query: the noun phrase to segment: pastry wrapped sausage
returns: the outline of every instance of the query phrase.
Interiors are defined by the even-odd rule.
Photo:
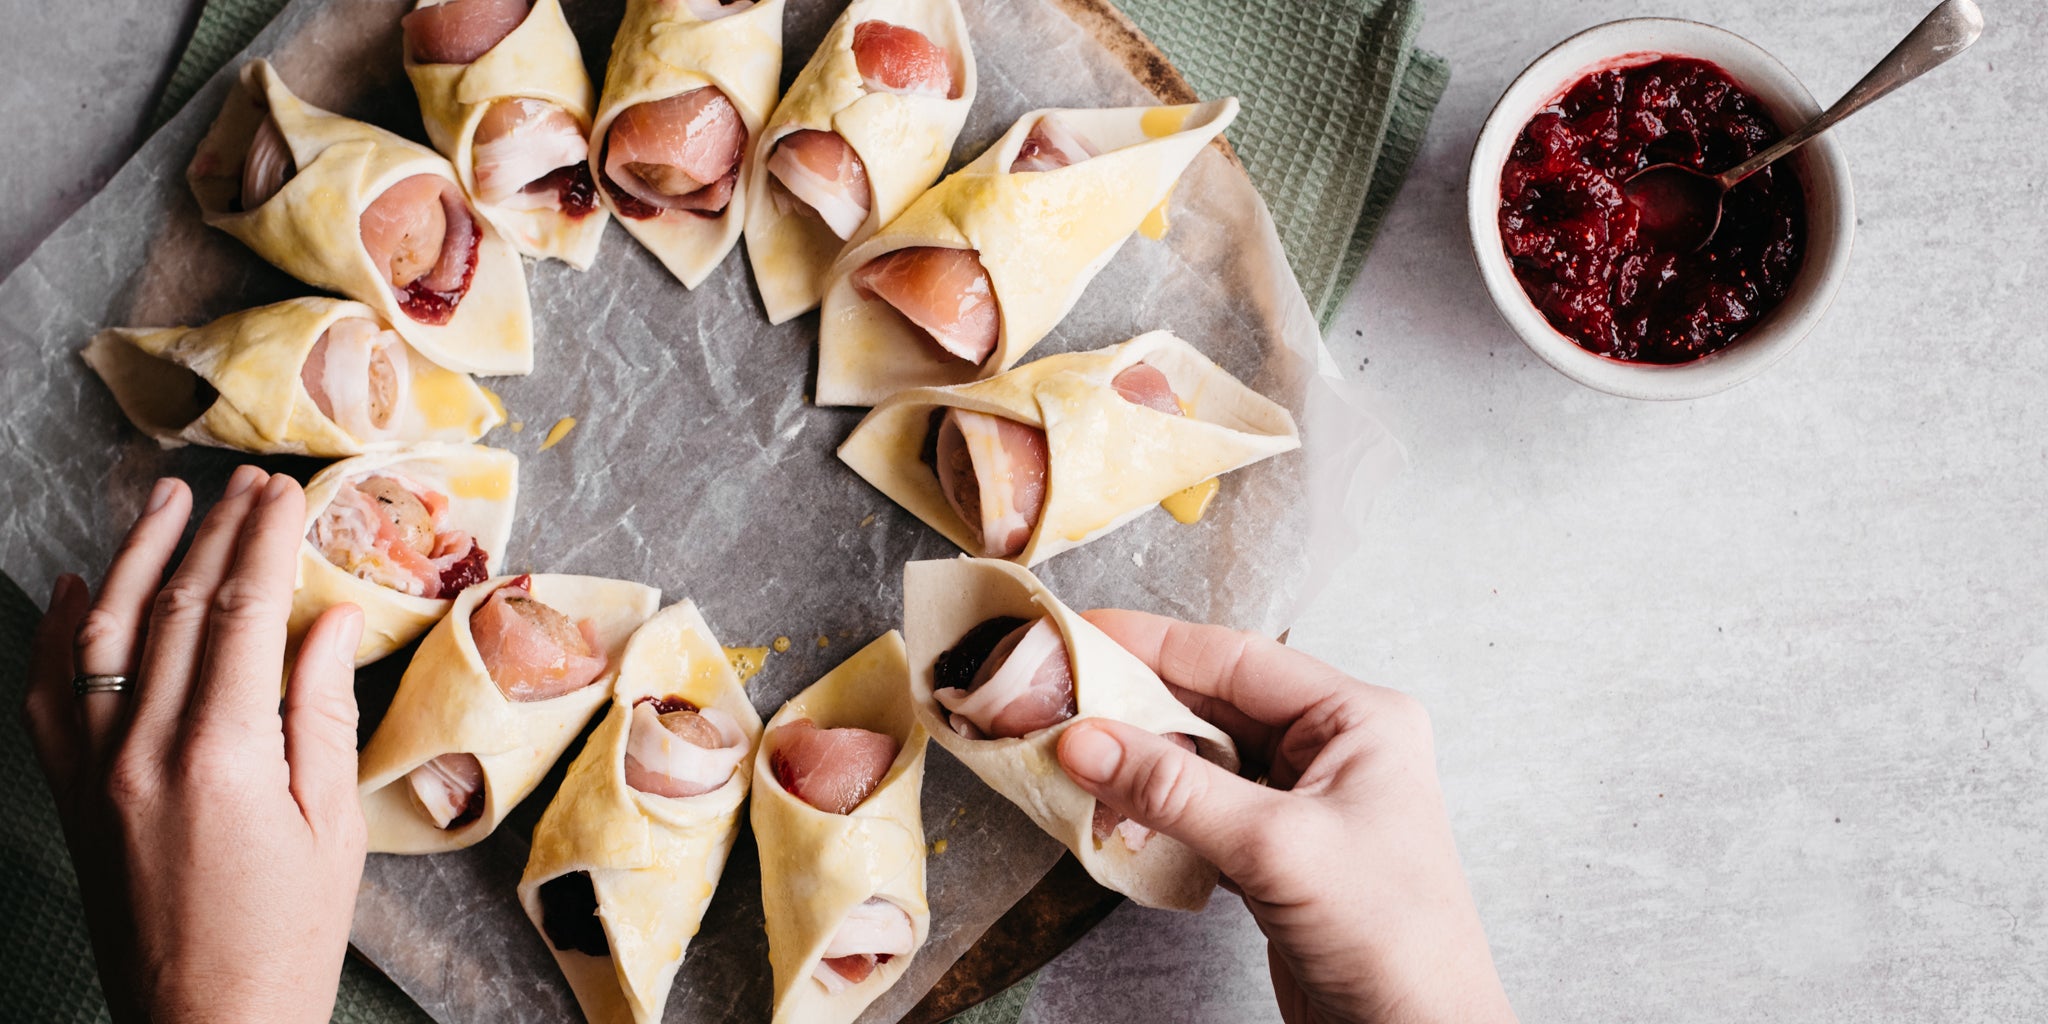
[[[385,715],[359,757],[359,781],[371,852],[432,853],[464,848],[484,839],[534,788],[598,708],[605,705],[627,639],[657,610],[659,591],[639,584],[591,577],[537,574],[489,579],[464,590],[418,648]]]
[[[1236,116],[1237,102],[1227,99],[1188,106],[1030,112],[974,161],[940,181],[867,241],[846,249],[832,269],[824,291],[816,401],[821,405],[874,405],[903,388],[957,384],[989,377],[1012,367],[1066,316],[1094,276],[1154,211],[1162,207],[1183,170]]]
[[[740,235],[750,197],[742,165],[749,141],[774,109],[780,81],[783,0],[630,0],[613,45],[592,134],[590,160],[602,200],[624,226],[687,287],[695,288],[724,258]]]
[[[1192,910],[1203,907],[1219,871],[1179,842],[1130,822],[1077,786],[1062,770],[1056,753],[1059,736],[1075,718],[1109,718],[1173,738],[1216,764],[1236,772],[1239,758],[1230,737],[1183,706],[1148,667],[1058,600],[1027,570],[1006,561],[962,558],[908,563],[905,570],[905,625],[912,702],[920,720],[939,743],[1070,850],[1096,880],[1147,907]]]
[[[777,1024],[848,1024],[898,979],[930,931],[920,801],[927,734],[908,705],[903,639],[893,630],[867,646],[787,703],[769,722],[755,760],[752,824],[760,851],[764,912],[774,978],[773,1021]]]
[[[746,208],[747,253],[771,323],[781,323],[818,305],[831,263],[847,244],[861,242],[899,214],[940,176],[976,93],[976,71],[971,45],[957,0],[854,0],[842,13],[756,138],[747,172],[752,200]]]
[[[424,0],[403,19],[405,69],[414,86],[429,139],[449,159],[478,210],[524,255],[560,260],[585,270],[596,254],[608,217],[598,204],[588,159],[588,134],[595,97],[578,44],[556,0]]]
[[[1298,432],[1289,411],[1240,383],[1184,341],[1158,330],[1106,349],[1045,357],[986,380],[949,387],[918,388],[896,394],[871,411],[839,449],[840,458],[878,489],[971,554],[1032,565],[1113,531],[1177,492],[1300,445]]]
[[[299,279],[369,305],[413,347],[449,370],[491,375],[526,374],[532,366],[531,312],[518,252],[471,206],[452,164],[433,151],[380,128],[314,108],[292,94],[266,60],[250,61],[187,169],[187,178],[207,224],[232,234],[265,259]]]
[[[608,712],[585,745],[538,825],[518,895],[527,913],[548,943],[589,1021],[657,1024],[677,971],[709,903],[737,833],[741,806],[746,800],[762,726],[737,676],[694,604],[686,601],[663,610],[641,626],[626,645]]]
[[[343,457],[428,442],[471,442],[503,419],[481,388],[466,376],[435,365],[391,331],[375,311],[361,303],[309,296],[235,313],[198,328],[113,328],[96,335],[82,352],[86,362],[105,381],[128,419],[166,448],[196,443],[253,453]]]
[[[509,538],[518,483],[518,461],[512,453],[483,446],[435,445],[338,461],[315,475],[306,486],[306,531],[301,545],[288,631],[294,645],[321,613],[340,603],[356,604],[364,616],[355,658],[358,667],[376,661],[418,638],[447,613],[455,596],[498,572]]]

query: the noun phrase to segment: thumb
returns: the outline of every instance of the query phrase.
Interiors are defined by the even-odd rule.
[[[1139,824],[1176,839],[1238,881],[1257,870],[1253,859],[1263,846],[1263,828],[1281,794],[1244,779],[1161,736],[1119,721],[1087,718],[1068,727],[1057,744],[1061,766],[1080,787]]]
[[[315,832],[359,820],[360,810],[357,794],[357,707],[354,694],[354,656],[363,626],[362,612],[353,605],[339,605],[324,612],[312,625],[299,652],[284,699],[283,728],[291,792]]]

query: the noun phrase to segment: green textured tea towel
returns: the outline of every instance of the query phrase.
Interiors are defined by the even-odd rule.
[[[1422,16],[1420,0],[1121,0],[1119,6],[1178,67],[1201,96],[1239,96],[1245,112],[1227,133],[1273,214],[1281,241],[1308,302],[1325,328],[1362,265],[1370,244],[1421,146],[1426,127],[1448,79],[1445,60],[1413,47]],[[218,68],[246,45],[284,4],[284,0],[211,0],[204,8],[155,115],[158,123],[168,120]]]
[[[1444,61],[1412,47],[1421,12],[1416,0],[1125,0],[1120,4],[1204,96],[1237,95],[1246,109],[1229,136],[1269,206],[1304,294],[1326,324],[1354,277],[1416,154],[1448,74]],[[0,768],[13,783],[0,787],[0,917],[17,925],[0,931],[0,999],[10,1019],[69,1024],[106,1020],[63,840],[18,716],[27,643],[40,607],[0,573],[0,697],[10,708],[0,719]],[[272,18],[286,0],[212,0],[205,6],[157,112],[164,121]],[[352,958],[345,967],[334,1019],[352,1024],[426,1024],[428,1017],[375,969]],[[1021,1016],[1033,984],[1030,979],[957,1020],[966,1024],[1012,1024]]]

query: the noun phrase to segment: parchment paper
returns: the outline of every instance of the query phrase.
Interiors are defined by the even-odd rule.
[[[507,569],[616,575],[663,587],[667,602],[694,597],[724,644],[754,646],[791,638],[748,688],[763,715],[900,619],[900,566],[956,549],[866,485],[832,455],[860,414],[809,406],[817,316],[769,327],[739,252],[691,294],[616,227],[587,275],[552,262],[528,265],[539,351],[532,377],[489,381],[523,431],[502,427],[483,440],[521,455],[523,484]],[[1157,328],[1172,329],[1299,417],[1305,448],[1228,476],[1206,520],[1186,527],[1159,511],[1040,568],[1040,576],[1073,607],[1130,606],[1277,634],[1320,579],[1348,555],[1374,485],[1399,460],[1397,444],[1315,367],[1329,363],[1262,203],[1238,167],[1214,146],[1195,160],[1176,192],[1164,242],[1133,237],[1036,355],[1099,347]],[[185,476],[206,505],[242,455],[197,447],[165,453],[128,426],[76,351],[104,326],[191,323],[311,290],[270,268],[226,235],[203,227],[181,174],[222,100],[240,60],[219,74],[104,190],[0,286],[0,347],[9,401],[0,412],[0,546],[8,572],[35,594],[64,569],[98,573],[157,475]],[[487,842],[461,854],[370,858],[353,933],[355,943],[439,1021],[541,1022],[577,1019],[572,996],[513,894],[534,822],[559,781],[559,770]],[[1061,848],[941,750],[933,750],[925,791],[927,839],[947,846],[930,860],[931,937],[907,975],[862,1020],[895,1020],[1054,862]],[[1031,108],[1153,102],[1122,64],[1047,0],[965,0],[983,88],[954,156],[957,167]],[[398,56],[402,0],[296,0],[243,56],[270,56],[291,86],[310,101],[424,139]],[[764,1021],[770,987],[751,838],[743,836],[675,985],[668,1021]],[[789,5],[785,85],[839,11],[838,4],[800,0]],[[601,69],[622,9],[618,0],[565,3],[593,69]],[[366,735],[381,713],[409,650],[360,675]],[[538,450],[561,417],[578,423],[555,448]],[[303,477],[319,466],[310,460],[266,460]]]

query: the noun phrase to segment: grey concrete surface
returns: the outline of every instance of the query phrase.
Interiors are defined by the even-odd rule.
[[[1617,0],[1540,4],[1506,0],[1434,0],[1423,43],[1452,59],[1455,74],[1419,165],[1331,336],[1338,360],[1373,387],[1411,452],[1412,468],[1383,495],[1359,560],[1305,615],[1295,642],[1366,679],[1416,692],[1433,711],[1449,808],[1504,979],[1525,1020],[2027,1021],[2048,1018],[2048,432],[2048,154],[2048,8],[2034,0],[1986,0],[1987,38],[1960,61],[1843,126],[1860,203],[1854,270],[1828,318],[1802,348],[1759,380],[1705,401],[1653,406],[1594,395],[1544,367],[1497,321],[1472,269],[1462,217],[1464,165],[1481,117],[1515,72],[1553,42],[1589,24],[1648,12],[1698,18],[1744,33],[1786,61],[1825,102],[1841,92],[1921,14],[1925,0],[1676,0],[1649,9]],[[195,4],[92,0],[66,5],[0,0],[11,30],[0,38],[0,122],[18,141],[0,167],[0,270],[13,265],[133,147]],[[1044,975],[1028,1021],[1273,1021],[1261,935],[1226,894],[1199,916],[1123,910]],[[32,110],[78,105],[79,123],[64,138],[21,141]]]

